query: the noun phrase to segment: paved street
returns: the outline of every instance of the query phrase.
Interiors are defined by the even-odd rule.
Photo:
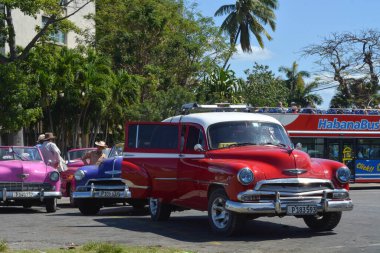
[[[159,245],[184,249],[201,252],[345,252],[380,252],[380,205],[379,201],[380,187],[362,187],[358,185],[350,192],[355,205],[354,211],[344,213],[341,222],[334,231],[323,233],[313,233],[307,228],[302,219],[297,219],[292,217],[276,218],[261,218],[249,222],[242,235],[230,238],[222,238],[211,234],[208,225],[206,212],[189,211],[174,213],[168,222],[152,223],[147,211],[135,212],[130,206],[120,206],[105,208],[97,216],[82,216],[77,209],[68,207],[67,199],[60,200],[60,208],[55,214],[47,214],[43,207],[29,209],[0,207],[0,240],[6,240],[11,248],[17,249],[66,247],[72,244],[79,245],[91,241],[106,241],[137,245]]]

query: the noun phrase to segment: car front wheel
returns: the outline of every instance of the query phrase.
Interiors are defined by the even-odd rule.
[[[309,216],[305,216],[303,219],[307,226],[311,229],[315,231],[328,231],[333,229],[339,224],[342,214],[342,212],[331,212],[327,213],[322,214],[324,215]]]
[[[55,198],[51,198],[53,199],[47,199],[45,200],[46,206],[46,210],[48,213],[52,213],[56,212],[57,208],[57,199]]]
[[[80,211],[83,215],[96,215],[99,211],[101,207],[100,204],[97,203],[93,201],[80,200],[77,200],[76,203],[77,204]]]
[[[162,202],[160,199],[154,198],[150,198],[149,201],[149,209],[152,221],[164,221],[169,219],[171,212],[172,211],[170,205],[163,203]]]
[[[223,189],[216,189],[211,193],[208,204],[208,217],[211,228],[213,232],[223,235],[228,236],[233,235],[239,232],[242,228],[246,220],[244,215],[236,213],[230,211],[225,208],[225,204],[228,199],[227,195]]]

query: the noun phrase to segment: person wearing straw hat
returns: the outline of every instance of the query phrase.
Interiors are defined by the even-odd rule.
[[[41,152],[44,158],[45,163],[57,169],[60,163],[60,157],[61,151],[53,141],[56,137],[54,136],[52,132],[47,132],[44,139],[41,148]]]
[[[40,134],[38,137],[37,141],[36,142],[36,146],[37,148],[41,148],[43,142],[45,138],[45,134]]]
[[[106,158],[106,155],[102,151],[108,147],[104,141],[98,141],[100,142],[95,142],[97,149],[92,151],[88,152],[81,158],[85,165],[98,165],[100,164],[102,160]]]

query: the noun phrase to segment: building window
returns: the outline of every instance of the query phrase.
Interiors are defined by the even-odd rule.
[[[66,44],[66,34],[61,31],[56,31],[58,32],[53,32],[49,34],[49,39],[55,43],[60,44]],[[48,19],[48,17],[42,16],[42,25],[45,25]]]

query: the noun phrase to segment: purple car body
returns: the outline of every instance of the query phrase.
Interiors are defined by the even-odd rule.
[[[4,146],[0,146],[0,206],[22,206],[25,208],[38,205],[46,205],[46,212],[55,212],[57,207],[57,199],[61,198],[59,173],[53,167],[46,165],[39,149],[35,147],[26,147],[16,146],[12,147]]]

